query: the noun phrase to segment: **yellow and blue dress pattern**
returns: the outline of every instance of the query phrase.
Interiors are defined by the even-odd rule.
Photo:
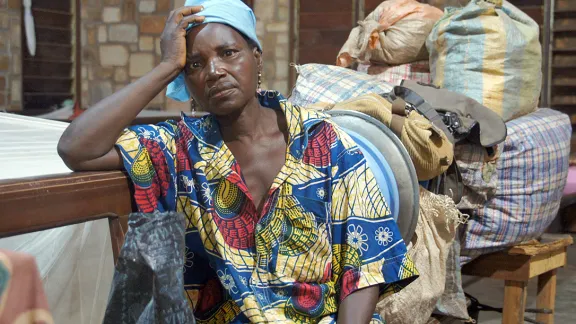
[[[258,98],[264,107],[283,110],[289,129],[289,133],[285,164],[275,179],[261,213],[257,211],[238,164],[222,139],[216,119],[210,115],[200,118],[190,118],[183,115],[181,121],[130,127],[123,132],[117,142],[126,168],[135,186],[135,198],[141,212],[174,211],[185,213],[187,221],[184,279],[187,296],[199,323],[265,323],[269,322],[330,323],[335,321],[339,302],[356,290],[379,284],[382,294],[394,293],[417,277],[417,271],[407,255],[404,242],[361,152],[354,142],[324,114],[291,105],[276,92],[268,92]],[[379,323],[379,316],[375,313],[373,322]]]

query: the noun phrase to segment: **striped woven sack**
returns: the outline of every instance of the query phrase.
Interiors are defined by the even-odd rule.
[[[473,0],[464,7],[450,7],[445,9],[445,14],[435,25],[427,40],[426,46],[430,54],[432,80],[436,86],[464,94],[470,97],[499,114],[506,121],[528,114],[537,108],[542,83],[541,62],[541,48],[539,40],[539,27],[536,22],[516,7],[504,0]]]
[[[298,77],[288,101],[295,105],[306,107],[312,104],[320,102],[332,104],[340,102],[366,94],[373,93],[379,94],[388,93],[394,89],[392,85],[386,82],[380,80],[375,76],[368,75],[364,73],[336,66],[320,64],[304,64],[306,65],[296,66]]]

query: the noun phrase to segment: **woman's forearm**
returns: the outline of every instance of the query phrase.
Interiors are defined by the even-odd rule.
[[[338,311],[338,318],[337,323],[340,324],[357,323],[361,324],[368,323],[371,321],[379,295],[379,286],[372,286],[354,292],[345,298],[340,304]]]
[[[157,67],[138,80],[134,82],[88,109],[72,122],[63,134],[58,145],[58,151],[68,165],[96,159],[102,157],[112,149],[121,131],[132,122],[145,106],[167,86],[169,82],[175,78],[179,72],[176,66],[169,63],[160,63]]]

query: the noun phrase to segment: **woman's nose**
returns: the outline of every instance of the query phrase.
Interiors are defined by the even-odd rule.
[[[216,79],[216,80],[225,75],[225,71],[222,68],[220,64],[219,60],[215,59],[211,60],[208,65],[209,73],[209,78],[212,79]]]

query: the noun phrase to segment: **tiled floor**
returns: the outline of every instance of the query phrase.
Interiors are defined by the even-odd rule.
[[[576,323],[576,245],[572,245],[569,249],[568,254],[568,265],[558,271],[557,285],[556,306],[555,322],[561,324]],[[483,304],[495,307],[502,307],[503,301],[503,281],[499,280],[483,279],[480,280],[475,277],[464,276],[463,280],[464,290],[471,295],[475,297]],[[501,323],[502,318],[501,314],[493,312],[481,312],[479,318],[479,323],[484,324],[492,324]],[[532,308],[536,307],[536,280],[532,280],[529,285],[527,307]],[[534,314],[526,314],[530,317],[535,318]],[[576,234],[574,237],[576,242]]]

